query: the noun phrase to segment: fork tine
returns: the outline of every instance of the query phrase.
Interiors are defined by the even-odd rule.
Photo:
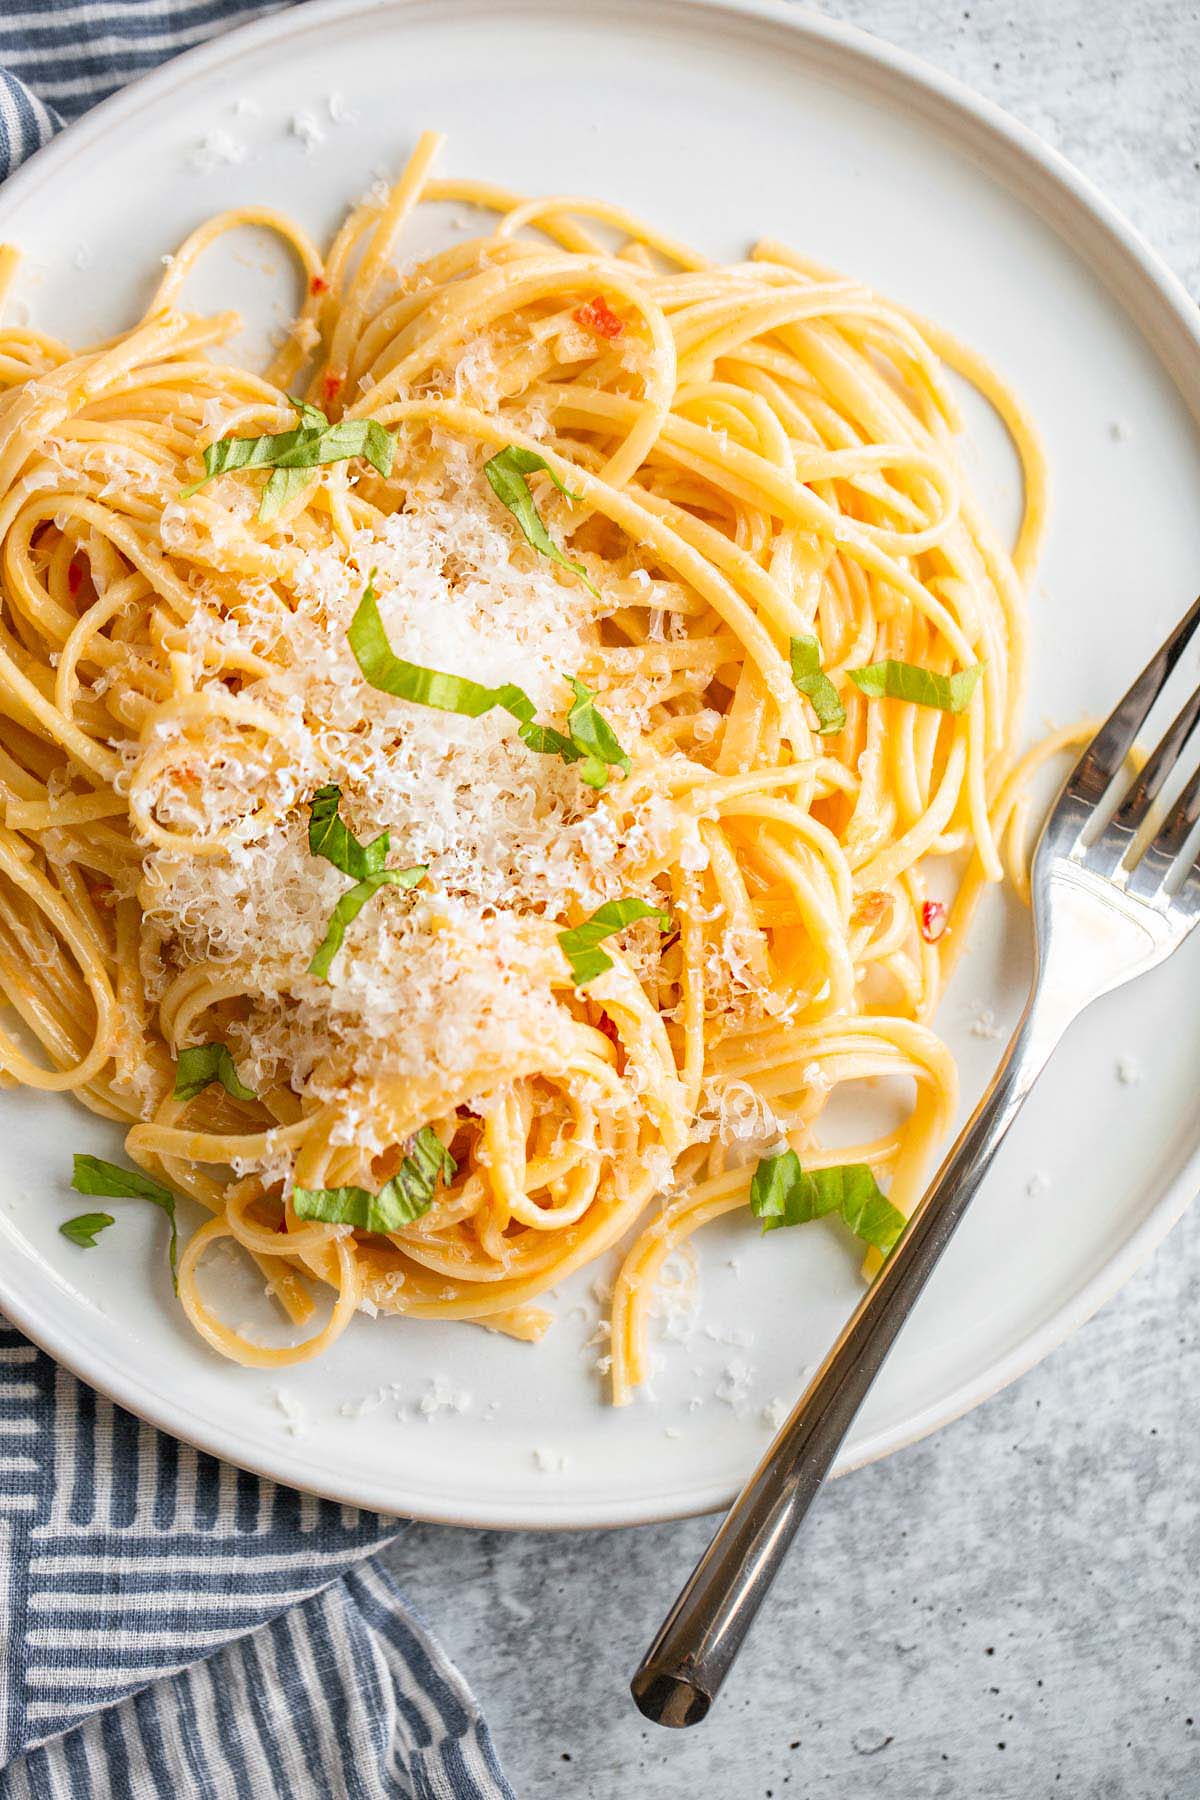
[[[1200,601],[1199,597],[1143,670],[1080,757],[1066,785],[1065,794],[1090,809],[1100,802],[1114,777],[1119,773],[1137,734],[1200,622]]]
[[[1135,834],[1144,822],[1149,808],[1170,774],[1200,719],[1200,688],[1198,688],[1178,714],[1165,735],[1148,759],[1114,816],[1114,824]]]
[[[1200,915],[1200,853],[1198,853],[1187,871],[1184,879],[1171,897],[1172,908],[1195,921]]]
[[[1136,897],[1145,899],[1157,894],[1185,845],[1200,816],[1200,769],[1198,769],[1183,789],[1155,835],[1130,873],[1126,889]],[[1190,879],[1197,880],[1197,870],[1193,868]]]
[[[1148,759],[1112,818],[1081,852],[1085,867],[1112,879],[1131,850],[1165,781],[1169,778],[1200,719],[1200,687],[1190,697]],[[1191,826],[1183,829],[1183,839],[1175,843],[1170,827],[1182,825],[1182,815],[1177,806],[1149,844],[1144,845],[1136,863],[1142,874],[1136,882],[1131,873],[1127,881],[1131,891],[1143,896],[1157,887],[1178,854]]]

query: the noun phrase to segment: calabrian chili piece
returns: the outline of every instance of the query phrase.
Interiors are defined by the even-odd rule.
[[[602,339],[612,341],[619,337],[625,329],[624,321],[609,306],[603,296],[597,295],[576,309],[573,315],[576,322]]]

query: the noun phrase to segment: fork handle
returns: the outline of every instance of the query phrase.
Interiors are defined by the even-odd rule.
[[[867,1392],[976,1191],[998,1147],[1065,1028],[1066,1019],[1047,1019],[1034,993],[993,1080],[913,1214],[904,1233],[745,1488],[740,1493],[676,1601],[631,1683],[634,1700],[643,1714],[663,1726],[688,1727],[705,1717]]]

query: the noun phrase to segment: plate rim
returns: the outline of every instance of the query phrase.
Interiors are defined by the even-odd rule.
[[[1009,185],[1018,171],[1024,176],[1019,197],[1093,272],[1149,349],[1194,419],[1200,420],[1200,314],[1181,280],[1143,236],[1085,175],[1034,130],[951,74],[855,25],[828,18],[790,0],[648,0],[638,0],[639,17],[649,10],[684,30],[690,16],[781,29],[808,60],[863,70],[907,111],[952,127],[962,143],[982,146],[985,172]],[[398,1491],[393,1481],[339,1480],[335,1467],[319,1472],[282,1442],[265,1454],[243,1433],[179,1414],[186,1401],[161,1398],[92,1351],[67,1324],[48,1323],[27,1307],[6,1270],[0,1266],[0,1312],[39,1347],[88,1385],[164,1433],[275,1482],[389,1516],[484,1529],[594,1529],[657,1522],[702,1514],[727,1506],[736,1491],[725,1482],[612,1501],[471,1502]],[[480,0],[310,0],[217,34],[112,93],[36,152],[0,186],[0,231],[6,214],[117,126],[174,90],[247,52],[381,13],[444,22],[452,12],[497,11]],[[834,1464],[834,1477],[879,1460],[948,1425],[1028,1371],[1079,1328],[1132,1277],[1186,1211],[1200,1185],[1200,1148],[1188,1152],[1140,1223],[1063,1304],[996,1362],[900,1424],[881,1429]],[[561,12],[561,0],[503,0],[508,16]],[[632,0],[603,0],[604,11],[617,17],[632,10]],[[1189,395],[1181,378],[1187,368],[1196,394]],[[1088,238],[1107,254],[1088,249]]]

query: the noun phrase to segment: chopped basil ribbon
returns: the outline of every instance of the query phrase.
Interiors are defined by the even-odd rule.
[[[547,472],[557,489],[570,501],[580,497],[571,492],[542,457],[534,452],[510,445],[484,464],[484,473],[497,496],[516,519],[525,538],[542,555],[576,573],[596,599],[600,597],[587,575],[584,566],[567,558],[551,538],[537,511],[525,476],[535,471]]]
[[[416,886],[427,872],[427,865],[417,865],[401,870],[382,870],[365,878],[347,891],[339,900],[333,910],[322,942],[308,965],[308,972],[327,981],[333,961],[343,944],[347,928],[357,917],[369,899],[384,886],[391,885],[406,889]]]
[[[258,1095],[239,1081],[231,1053],[224,1043],[215,1042],[185,1048],[179,1052],[174,1090],[174,1098],[186,1101],[193,1099],[213,1082],[217,1080],[230,1096],[241,1101],[254,1101]]]
[[[165,1212],[170,1222],[169,1259],[173,1283],[178,1292],[177,1272],[178,1238],[174,1196],[169,1189],[139,1170],[124,1168],[96,1157],[77,1153],[74,1157],[73,1189],[83,1194],[100,1197],[145,1199]]]
[[[187,499],[219,474],[241,469],[270,468],[274,471],[263,490],[258,513],[259,522],[267,522],[306,484],[311,468],[362,456],[385,478],[391,473],[395,438],[377,420],[345,419],[331,425],[325,414],[308,403],[292,399],[302,422],[291,431],[252,438],[227,437],[207,446],[203,454],[205,473],[201,480],[182,490],[180,497]]]
[[[111,1214],[97,1212],[78,1215],[60,1224],[59,1228],[60,1234],[83,1248],[91,1248],[96,1246],[96,1237],[99,1232],[114,1224],[114,1218]]]
[[[427,864],[396,870],[381,866],[390,848],[390,832],[386,830],[368,845],[360,845],[338,814],[341,790],[334,784],[327,784],[317,791],[310,803],[309,844],[311,852],[332,862],[341,872],[361,877],[335,904],[323,940],[308,966],[308,972],[327,981],[334,958],[343,945],[346,930],[374,894],[388,884],[405,890],[416,886],[427,872]]]
[[[456,1173],[457,1163],[429,1125],[416,1133],[410,1150],[397,1172],[376,1195],[356,1186],[327,1189],[293,1188],[292,1203],[298,1217],[351,1226],[376,1233],[391,1234],[425,1214],[431,1205],[439,1176],[449,1181]]]
[[[982,671],[981,663],[947,676],[904,661],[887,659],[847,673],[862,691],[872,697],[888,697],[956,714],[962,713],[969,703]]]
[[[372,572],[348,630],[348,641],[365,680],[379,691],[419,704],[475,719],[499,706],[519,722],[518,737],[535,753],[557,755],[567,764],[582,763],[581,778],[594,788],[604,787],[609,765],[629,773],[630,762],[607,722],[592,704],[593,692],[577,679],[570,682],[576,698],[568,716],[569,735],[536,722],[534,704],[520,686],[509,682],[494,689],[471,679],[399,659],[391,649],[379,611]]]
[[[390,848],[390,832],[385,829],[371,844],[363,845],[358,842],[343,821],[339,811],[341,793],[337,784],[326,784],[316,791],[311,801],[308,839],[310,852],[329,861],[343,873],[355,880],[362,880],[381,871],[384,867]]]
[[[623,776],[628,776],[631,766],[629,758],[620,745],[611,727],[592,703],[595,692],[575,677],[570,684],[576,698],[568,715],[568,728],[571,744],[583,756],[583,765],[580,771],[581,778],[594,788],[603,788],[607,779],[607,767],[612,766],[621,768]]]
[[[598,947],[601,942],[635,921],[647,918],[655,918],[662,933],[671,930],[670,911],[634,897],[627,897],[603,905],[579,926],[558,932],[558,940],[570,967],[573,981],[577,987],[589,982],[613,967],[612,957]]]
[[[904,1230],[906,1220],[879,1189],[869,1165],[853,1164],[805,1172],[795,1151],[790,1149],[759,1161],[750,1185],[750,1208],[763,1222],[763,1231],[799,1224],[830,1214],[837,1214],[860,1239],[887,1255]]]
[[[809,700],[818,719],[818,735],[828,735],[841,731],[846,723],[846,713],[836,688],[821,666],[821,646],[816,636],[791,636],[790,655],[793,685]]]

